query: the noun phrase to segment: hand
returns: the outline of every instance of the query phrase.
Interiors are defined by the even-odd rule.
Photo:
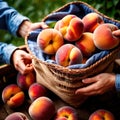
[[[46,24],[43,22],[32,23],[29,21],[24,21],[20,26],[18,32],[19,35],[23,38],[25,38],[27,34],[31,31],[38,29],[43,28],[43,29],[48,28],[47,24]]]
[[[31,56],[29,56],[31,55],[26,52],[22,50],[17,49],[17,50],[14,51],[12,56],[13,64],[16,70],[18,70],[21,74],[25,74],[30,72],[33,71],[32,60]]]
[[[113,35],[117,37],[120,37],[120,29],[117,30],[112,32]]]
[[[115,87],[115,74],[109,73],[103,73],[99,74],[91,78],[87,78],[82,80],[82,81],[86,86],[87,87],[79,88],[78,91],[77,89],[75,93],[77,94],[88,95],[88,96],[102,94],[106,92]]]

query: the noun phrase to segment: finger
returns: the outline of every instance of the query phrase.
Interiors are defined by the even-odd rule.
[[[120,30],[115,30],[117,31],[113,31],[112,34],[117,37],[120,37]]]
[[[98,91],[93,88],[95,88],[94,84],[92,85],[90,85],[86,87],[80,88],[76,90],[75,94],[89,94],[94,92],[95,90],[95,92]]]
[[[48,28],[48,25],[43,22],[39,22],[41,23],[36,23],[32,24],[30,30],[36,30],[34,29],[45,28],[43,29]]]
[[[96,82],[96,80],[93,76],[93,78],[87,78],[82,80],[83,83],[88,84]]]
[[[22,74],[26,74],[32,71],[33,71],[33,65],[31,64],[26,64],[22,61],[20,61],[18,65],[17,64],[16,69]]]

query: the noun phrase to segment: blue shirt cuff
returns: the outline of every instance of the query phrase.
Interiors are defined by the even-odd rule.
[[[120,91],[120,74],[116,74],[115,86],[117,91]]]
[[[17,32],[22,22],[26,20],[30,20],[28,18],[18,13],[19,14],[14,15],[14,17],[12,17],[10,21],[8,27],[9,25],[9,31],[10,31],[12,35],[17,36]]]
[[[5,63],[10,64],[11,64],[11,57],[13,53],[16,49],[19,49],[17,47],[11,44],[7,45],[4,49],[4,56],[3,54],[4,58],[3,58],[5,62]]]

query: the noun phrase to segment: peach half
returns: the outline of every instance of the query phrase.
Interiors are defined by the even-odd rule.
[[[84,32],[81,37],[78,41],[76,41],[75,45],[80,49],[83,55],[83,56],[88,57],[90,56],[95,52],[96,48],[96,47],[93,41],[93,33],[89,32]]]
[[[50,120],[53,116],[55,113],[55,106],[53,102],[50,98],[46,97],[41,97],[37,98],[37,99],[33,101],[28,110],[29,114],[33,120]]]
[[[55,54],[59,47],[61,47],[64,43],[64,41],[61,33],[55,29],[49,28],[47,29],[45,29],[40,32],[37,38],[37,43],[40,48],[44,53],[48,54],[52,55],[50,54]]]
[[[82,63],[83,56],[80,50],[78,50],[80,49],[75,46],[71,44],[65,44],[59,48],[56,53],[55,58],[57,64],[65,67],[70,66],[68,65],[78,64]]]
[[[60,20],[56,23],[54,29],[56,29],[62,33],[64,39],[70,42],[72,42],[78,40],[81,36],[84,30],[84,26],[82,21],[81,18],[80,18],[75,15],[70,14],[68,15],[67,15]]]
[[[90,115],[89,120],[115,120],[114,115],[109,111],[104,109],[101,109],[97,110]]]
[[[115,36],[115,35],[112,34],[112,32],[118,30],[118,27],[116,25],[109,23],[106,23],[102,24],[96,28],[93,34],[93,40],[95,45],[98,49],[105,50],[109,50],[115,48],[120,42],[120,38]]]
[[[89,13],[82,18],[82,21],[84,25],[84,32],[93,32],[99,25],[104,23],[103,18],[98,14],[94,12],[90,13]]]
[[[60,107],[57,111],[56,116],[55,114],[55,119],[53,120],[79,120],[78,117],[78,113],[77,112],[73,107],[69,106],[62,106],[64,107]]]
[[[7,104],[9,107],[14,108],[21,106],[24,102],[25,97],[24,93],[21,89],[20,87],[15,84],[11,84],[7,86],[3,89],[2,94],[2,98],[3,102]]]

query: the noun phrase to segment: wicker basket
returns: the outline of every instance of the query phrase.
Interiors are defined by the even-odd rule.
[[[75,92],[78,88],[82,87],[85,85],[80,81],[84,78],[93,76],[102,72],[112,72],[113,68],[114,60],[117,58],[119,51],[120,48],[118,47],[111,51],[106,55],[89,66],[85,68],[79,69],[72,69],[65,67],[52,63],[47,62],[43,60],[40,60],[33,52],[28,44],[28,41],[29,35],[28,35],[25,41],[27,46],[27,48],[30,53],[33,57],[33,63],[36,73],[37,82],[38,82],[46,87],[59,96],[62,100],[71,105],[77,107],[83,103],[88,97],[83,95],[76,95]],[[95,12],[99,14],[103,17],[105,22],[107,22],[115,24],[120,28],[120,22],[116,20],[114,20],[100,13],[89,5],[83,2],[78,1],[80,2],[72,2],[67,4],[55,11],[50,14],[42,20],[48,24],[50,24],[60,19],[66,15],[69,14],[75,14],[81,18],[90,12]],[[75,7],[80,8],[78,9],[72,9]]]

